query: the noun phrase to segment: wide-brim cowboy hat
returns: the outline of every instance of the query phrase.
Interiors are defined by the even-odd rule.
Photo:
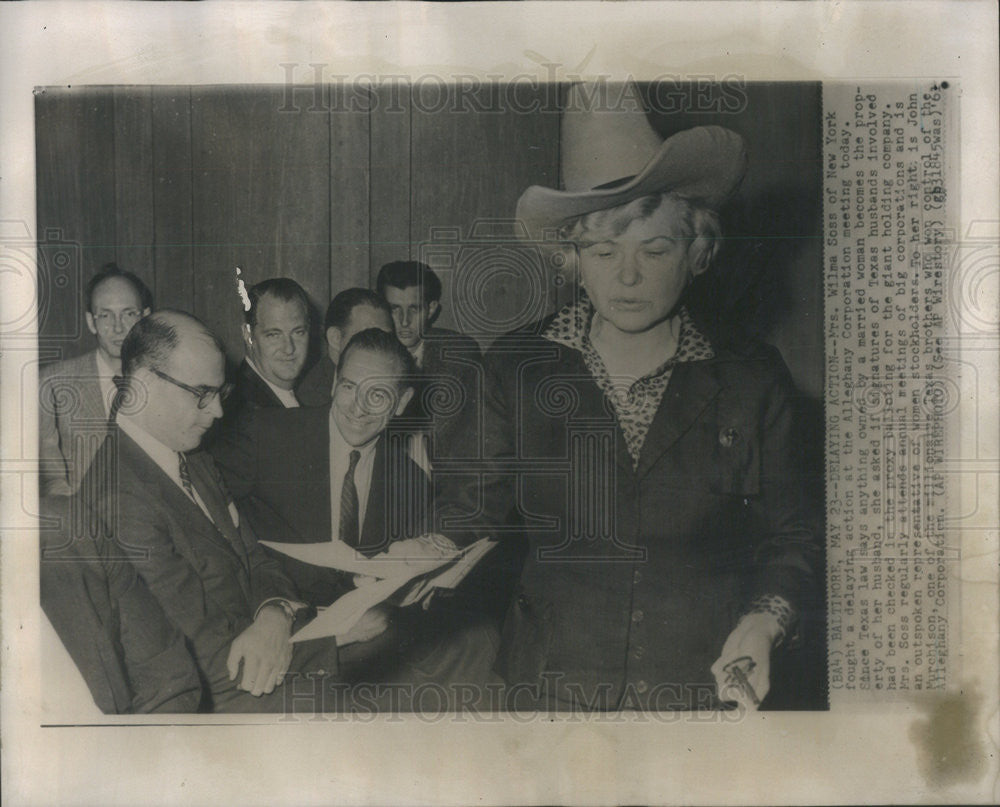
[[[664,140],[650,124],[634,85],[605,86],[603,95],[595,85],[574,84],[570,87],[562,121],[561,150],[562,190],[531,185],[519,198],[515,214],[535,238],[547,230],[557,229],[578,216],[623,205],[637,198],[658,193],[671,192],[700,205],[716,209],[737,189],[746,171],[747,157],[744,139],[735,132],[721,126],[702,126],[681,131]]]

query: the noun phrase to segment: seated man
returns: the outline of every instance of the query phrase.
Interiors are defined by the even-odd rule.
[[[392,334],[393,324],[389,309],[384,300],[368,289],[354,287],[342,291],[335,296],[327,308],[324,320],[324,330],[329,356],[320,359],[304,376],[297,389],[298,398],[303,405],[328,407],[331,401],[333,385],[340,353],[355,333],[370,328],[378,328]]]
[[[199,320],[182,312],[162,311],[139,322],[122,345],[123,382],[116,402],[117,416],[82,488],[94,492],[90,505],[99,516],[104,541],[112,541],[115,554],[126,554],[170,623],[184,635],[205,686],[208,709],[233,712],[282,711],[287,705],[280,687],[286,672],[338,671],[337,647],[333,639],[289,644],[292,623],[306,615],[297,591],[275,562],[266,556],[232,504],[210,455],[197,450],[205,432],[222,413],[221,402],[230,389],[224,382],[224,353],[218,340]]]
[[[341,353],[333,401],[327,408],[305,407],[293,412],[259,410],[242,414],[234,429],[224,433],[211,449],[238,507],[259,537],[281,542],[310,543],[341,540],[369,555],[386,549],[389,540],[419,536],[424,530],[428,492],[426,475],[408,456],[406,435],[386,432],[391,418],[405,409],[413,394],[412,386],[396,381],[413,375],[412,358],[391,334],[373,327],[355,334]],[[325,606],[353,587],[349,580],[332,570],[300,563],[281,554],[282,563],[308,601]]]
[[[88,329],[96,338],[96,349],[80,356],[55,363],[41,370],[39,382],[40,495],[69,495],[76,491],[102,440],[114,392],[113,377],[121,372],[120,352],[122,343],[130,328],[152,309],[152,296],[142,279],[109,263],[90,279],[85,289],[85,316]]]
[[[245,358],[240,366],[232,410],[247,407],[296,407],[300,404],[293,390],[307,358],[309,343],[310,308],[307,294],[298,283],[291,279],[282,277],[267,279],[251,287],[248,293],[250,305],[244,314],[243,336],[245,348]]]
[[[203,695],[197,668],[180,631],[171,624],[127,557],[113,551],[115,544],[87,531],[90,518],[74,518],[81,503],[79,497],[49,496],[40,500],[40,593],[43,610],[83,678],[97,706],[106,714],[198,711]],[[63,685],[62,680],[43,681],[44,688]]]
[[[469,337],[454,331],[432,326],[441,312],[442,282],[428,265],[415,261],[398,261],[382,266],[377,279],[378,294],[386,300],[391,311],[397,337],[412,355],[423,379],[404,417],[427,421],[431,464],[436,458],[478,457],[478,430],[468,428],[474,420],[468,420],[460,430],[460,413],[465,410],[477,412],[482,374],[480,350],[477,343]]]
[[[414,375],[413,359],[392,334],[372,327],[355,334],[340,353],[332,405],[327,409],[305,407],[294,411],[260,410],[244,413],[237,427],[212,446],[216,460],[241,512],[260,537],[279,542],[306,543],[342,541],[368,555],[386,550],[391,541],[409,539],[416,554],[434,549],[424,536],[430,504],[428,481],[421,467],[408,456],[409,434],[388,429],[391,418],[406,409],[414,391],[406,380]],[[438,608],[427,618],[419,608],[398,610],[394,632],[380,640],[389,653],[399,652],[410,667],[402,678],[411,681],[483,680],[492,662],[495,629],[477,615]],[[284,568],[309,600],[321,606],[332,602],[355,586],[349,575],[330,569],[301,563],[281,555]],[[392,670],[383,664],[373,671],[382,681]]]

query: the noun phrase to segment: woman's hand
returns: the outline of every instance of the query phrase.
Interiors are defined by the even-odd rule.
[[[771,650],[782,634],[782,628],[777,618],[769,613],[752,613],[744,616],[727,638],[719,657],[712,666],[711,671],[715,678],[720,699],[724,701],[734,701],[748,710],[757,710],[769,691],[770,685],[769,674]]]

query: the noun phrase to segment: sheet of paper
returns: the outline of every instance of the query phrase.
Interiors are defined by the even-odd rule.
[[[400,579],[404,581],[433,570],[451,561],[454,556],[426,559],[407,559],[401,554],[394,556],[390,553],[381,553],[371,558],[367,558],[340,541],[317,543],[288,543],[261,541],[261,544],[303,562],[356,574],[382,579]]]
[[[355,589],[337,600],[330,607],[320,610],[316,618],[290,638],[293,643],[330,636],[335,636],[339,639],[347,634],[357,623],[366,611],[385,600],[406,583],[407,579],[396,579],[381,580]]]
[[[320,610],[316,618],[293,636],[292,641],[297,642],[330,636],[343,637],[354,627],[366,611],[391,597],[394,593],[416,577],[427,575],[424,579],[418,581],[399,605],[406,606],[417,602],[435,587],[452,588],[458,584],[485,553],[497,543],[484,538],[451,557],[421,565],[396,561],[368,559],[374,570],[384,572],[388,567],[399,572],[358,588],[340,598],[327,608]],[[317,556],[323,553],[298,552],[302,549],[315,546],[328,547],[327,544],[267,544],[277,548],[296,547],[296,554],[287,553],[294,557]],[[326,553],[324,557],[330,558],[344,555],[338,549]],[[436,575],[427,573],[444,565],[448,567]],[[374,577],[379,575],[361,571],[359,573]],[[353,550],[346,550],[353,555]]]

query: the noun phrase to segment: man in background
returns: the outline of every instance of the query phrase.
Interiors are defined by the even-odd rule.
[[[399,261],[383,265],[377,279],[377,291],[390,308],[397,338],[412,355],[422,378],[413,400],[403,417],[424,420],[430,441],[430,461],[432,466],[436,458],[476,457],[478,434],[467,429],[459,432],[460,413],[469,407],[474,412],[478,407],[481,379],[481,355],[477,343],[466,335],[432,325],[441,313],[442,284],[436,273],[425,263],[414,261]]]
[[[115,389],[112,379],[121,373],[121,345],[132,326],[151,311],[153,305],[151,292],[139,277],[109,263],[90,279],[85,288],[85,318],[88,329],[96,338],[96,349],[80,356],[58,362],[42,369],[39,384],[40,495],[70,495],[76,491],[102,441]]]
[[[388,307],[384,300],[369,289],[355,287],[344,290],[337,294],[328,306],[324,320],[324,332],[329,355],[319,360],[304,376],[296,391],[300,402],[305,406],[330,406],[337,365],[341,351],[356,333],[371,328],[377,328],[389,333],[393,333],[393,321]]]
[[[284,277],[267,279],[250,288],[248,294],[250,305],[245,312],[245,321],[242,332],[245,348],[245,358],[239,369],[233,411],[247,407],[296,407],[300,404],[294,390],[307,358],[309,343],[310,308],[307,294],[296,281]]]

